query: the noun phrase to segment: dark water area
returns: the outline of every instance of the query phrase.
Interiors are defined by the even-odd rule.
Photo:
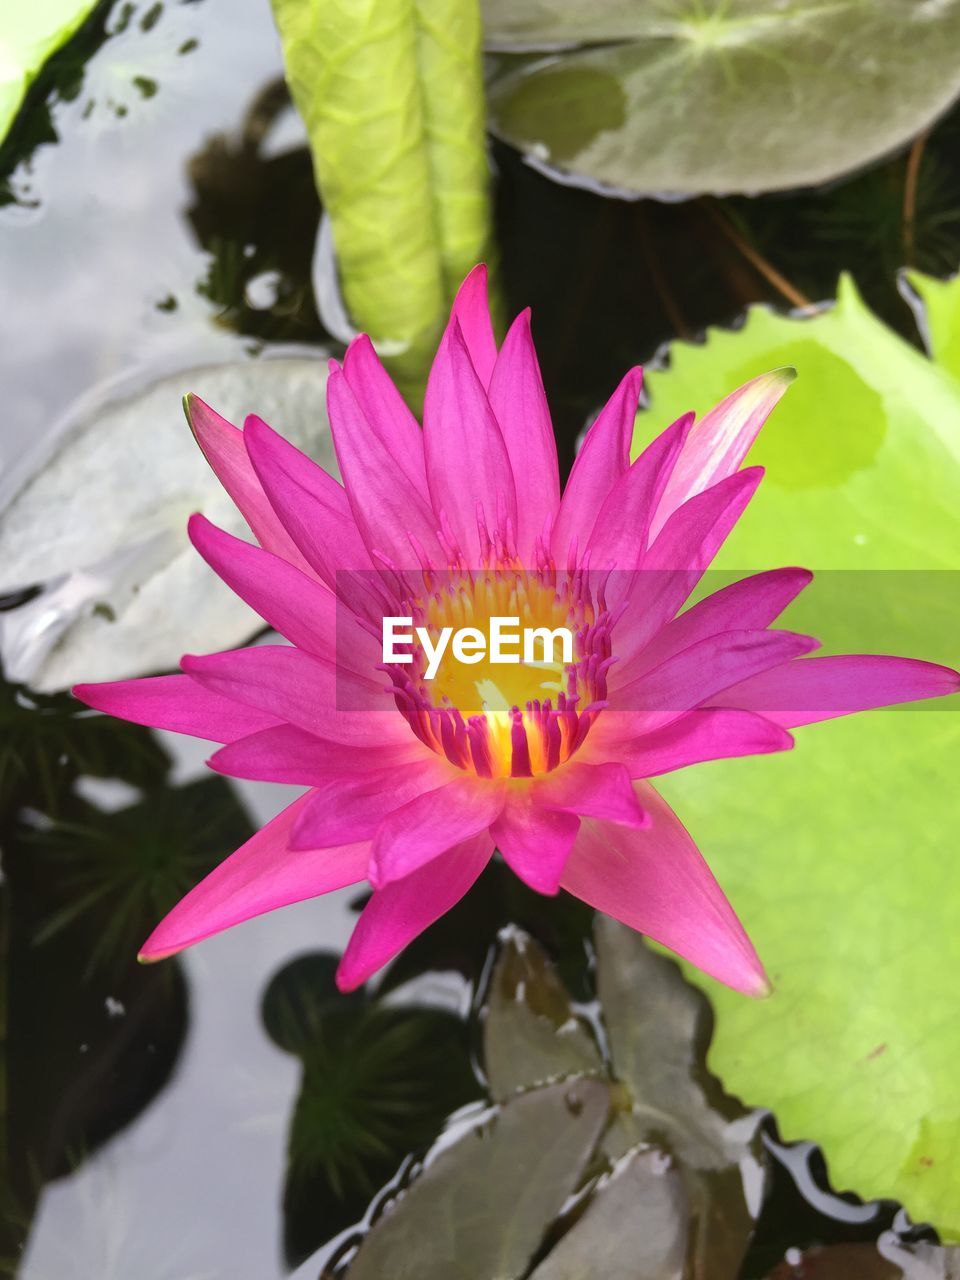
[[[4,685],[0,697],[0,943],[4,981],[0,1007],[6,1142],[0,1154],[0,1273],[28,1280],[205,1280],[318,1276],[324,1247],[363,1219],[379,1190],[434,1141],[449,1116],[472,1114],[485,1100],[478,1017],[498,929],[520,924],[549,952],[576,1001],[593,1001],[589,913],[573,900],[539,900],[493,865],[469,899],[404,953],[371,994],[336,995],[331,976],[362,899],[351,889],[253,921],[174,961],[143,969],[133,959],[137,946],[176,898],[288,800],[285,788],[220,780],[203,769],[204,745],[86,716],[73,701]],[[202,364],[258,356],[282,344],[341,350],[318,316],[310,274],[320,210],[302,129],[285,94],[278,41],[264,0],[127,3],[105,4],[38,80],[0,156],[0,347],[5,355],[0,488],[8,496],[82,407],[113,390],[138,388]],[[671,205],[613,200],[554,184],[499,142],[492,149],[500,265],[510,314],[530,304],[564,467],[569,467],[580,431],[629,365],[652,358],[666,342],[733,321],[753,301],[790,309],[779,280],[813,303],[832,297],[840,269],[851,270],[872,308],[913,341],[913,321],[893,282],[903,260],[904,154],[821,192]],[[782,1147],[771,1117],[764,1130],[771,1175],[741,1277],[760,1280],[793,1248],[872,1241],[890,1227],[918,1235],[895,1204],[865,1205],[831,1190],[821,1157],[807,1146]],[[927,138],[917,205],[914,264],[946,272],[960,254],[960,112],[954,111]]]

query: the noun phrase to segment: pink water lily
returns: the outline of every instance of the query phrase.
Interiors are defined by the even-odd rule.
[[[78,687],[75,694],[91,706],[126,719],[220,743],[209,764],[224,775],[292,783],[308,790],[195,887],[161,922],[142,948],[143,959],[159,959],[261,913],[345,886],[369,883],[373,889],[338,969],[344,991],[361,984],[466,894],[496,850],[525,883],[543,895],[565,890],[672,949],[723,983],[751,995],[767,990],[764,967],[691,837],[648,779],[699,762],[789,749],[795,726],[874,707],[955,692],[960,678],[947,668],[908,659],[862,656],[810,658],[814,639],[770,626],[812,577],[794,567],[756,574],[680,610],[756,490],[762,470],[740,465],[793,375],[782,370],[754,379],[697,422],[692,414],[669,426],[632,465],[628,457],[642,374],[631,369],[591,428],[561,494],[554,437],[526,312],[517,318],[498,351],[488,313],[485,271],[478,267],[461,287],[430,375],[421,430],[363,336],[329,377],[327,404],[343,485],[254,416],[238,430],[193,396],[186,403],[195,437],[260,544],[237,540],[195,514],[188,525],[192,543],[218,575],[288,642],[182,659],[182,674]],[[494,615],[517,615],[527,626],[567,627],[577,640],[571,662],[463,665],[447,659],[434,679],[425,678],[423,661],[383,663],[382,619],[407,616],[433,634],[445,626],[484,626]]]

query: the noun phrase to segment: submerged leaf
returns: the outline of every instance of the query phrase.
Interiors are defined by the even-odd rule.
[[[960,723],[951,700],[942,710],[887,710],[800,730],[791,755],[718,763],[663,779],[660,787],[695,836],[757,945],[775,987],[770,1001],[751,1002],[709,983],[718,1021],[708,1061],[727,1087],[751,1105],[773,1108],[785,1140],[812,1139],[824,1149],[832,1183],[867,1198],[896,1197],[916,1221],[931,1220],[943,1235],[960,1238],[960,1115],[956,1103],[956,1064],[960,1050],[954,977],[960,965],[960,867],[954,854],[960,818]],[[781,621],[821,636],[829,647],[908,653],[957,665],[960,538],[960,362],[949,338],[958,285],[946,285],[930,318],[931,345],[941,364],[926,359],[869,313],[849,281],[843,281],[836,307],[808,320],[788,319],[754,307],[739,331],[711,331],[703,345],[674,344],[668,369],[649,375],[652,414],[639,417],[638,449],[668,420],[691,408],[701,412],[731,388],[772,367],[793,362],[800,376],[747,459],[768,469],[756,498],[721,556],[722,567],[740,570],[799,563],[822,573]]]
[[[960,1280],[960,1250],[928,1244],[902,1244],[882,1236],[878,1244],[842,1244],[813,1248],[804,1252],[796,1261],[786,1259],[769,1274],[766,1280]]]
[[[495,1100],[503,1100],[519,1089],[573,1075],[594,1074],[603,1070],[602,1058],[595,1040],[573,1010],[570,999],[542,949],[528,935],[514,929],[507,934],[491,977],[484,1018],[484,1060],[489,1089]]]
[[[626,4],[619,0],[583,5],[560,0],[484,0],[487,43],[500,50],[570,50],[537,59],[502,57],[490,90],[494,131],[536,159],[587,185],[598,183],[632,193],[680,195],[748,193],[820,184],[901,146],[946,109],[960,90],[960,71],[954,54],[960,35],[959,0],[873,0],[865,5],[859,0],[790,0],[772,5],[769,0],[661,0],[656,4]]]
[[[520,1280],[540,1241],[574,1187],[595,1145],[607,1115],[609,1093],[607,1085],[597,1080],[554,1084],[519,1095],[451,1145],[444,1144],[425,1169],[372,1226],[348,1272],[352,1280],[448,1280],[455,1273],[459,1280]]]
[[[187,634],[194,650],[217,650],[242,644],[264,626],[260,618],[219,580],[190,545],[186,532],[187,517],[198,510],[232,533],[249,538],[249,531],[194,441],[179,406],[184,392],[194,391],[235,422],[251,411],[277,424],[292,441],[332,468],[333,456],[325,415],[326,362],[315,355],[264,359],[184,371],[155,383],[142,393],[87,414],[60,439],[51,457],[14,496],[0,516],[0,591],[44,583],[50,588],[40,597],[0,617],[0,637],[8,677],[45,691],[60,690],[75,682],[116,679],[170,669],[178,664]]]

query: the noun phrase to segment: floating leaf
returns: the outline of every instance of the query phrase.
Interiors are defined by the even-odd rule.
[[[709,983],[718,1021],[709,1061],[726,1086],[749,1104],[773,1108],[785,1140],[811,1139],[823,1147],[833,1184],[869,1199],[890,1196],[952,1238],[960,1237],[960,1113],[955,1102],[960,1030],[955,1014],[955,975],[960,967],[960,868],[954,854],[960,818],[960,721],[946,710],[888,710],[799,730],[796,752],[687,770],[662,780],[662,789],[700,844],[758,946],[776,989],[769,1001],[751,1002]],[[957,577],[960,553],[960,373],[946,320],[955,305],[956,283],[931,314],[932,347],[947,363],[934,364],[871,316],[849,281],[842,281],[837,306],[809,320],[787,319],[755,307],[737,332],[711,331],[703,345],[674,344],[668,369],[650,375],[651,413],[639,417],[638,448],[682,409],[702,410],[754,374],[788,362],[797,365],[798,379],[748,459],[767,466],[765,481],[722,556],[722,565],[739,570],[800,563],[824,572],[786,617],[788,627],[812,623],[830,646],[848,647],[849,639],[957,664]]]
[[[960,91],[960,69],[954,54],[960,38],[960,4],[955,0],[889,0],[816,2],[812,0],[660,0],[655,4],[626,4],[619,0],[583,5],[560,0],[484,0],[486,36],[493,48],[548,51],[577,46],[545,57],[504,58],[489,90],[494,131],[536,159],[586,185],[599,184],[633,193],[680,196],[778,190],[823,183],[900,147],[945,110]]]
[[[459,1280],[520,1280],[541,1239],[576,1185],[608,1115],[608,1085],[594,1079],[550,1085],[521,1094],[503,1105],[496,1114],[443,1148],[369,1231],[348,1274],[354,1280],[447,1280],[455,1273]]]
[[[0,143],[4,139],[24,95],[47,58],[73,35],[96,6],[97,0],[32,0],[28,4],[12,3],[5,6],[0,22]]]
[[[688,1228],[688,1203],[682,1175],[672,1162],[657,1150],[630,1152],[608,1178],[602,1179],[594,1191],[585,1212],[532,1275],[531,1280],[580,1280],[595,1275],[606,1280],[683,1280]]]
[[[484,1019],[484,1062],[490,1091],[495,1100],[505,1099],[517,1090],[559,1078],[601,1072],[604,1066],[597,1044],[575,1012],[568,995],[542,949],[528,935],[512,928],[505,938],[490,980]]]
[[[0,516],[0,591],[46,582],[50,590],[21,608],[0,616],[0,635],[8,677],[44,691],[60,690],[75,682],[123,678],[176,667],[188,636],[193,650],[216,650],[242,644],[264,625],[260,619],[221,583],[190,546],[186,533],[187,516],[198,510],[229,531],[249,538],[245,523],[196,446],[179,405],[184,392],[194,391],[235,422],[251,411],[276,424],[290,438],[330,468],[334,463],[324,408],[326,366],[319,353],[187,370],[153,384],[145,392],[91,411],[61,439],[52,456],[18,492]]]

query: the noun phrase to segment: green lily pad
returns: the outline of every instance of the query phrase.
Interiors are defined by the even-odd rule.
[[[593,1079],[545,1086],[515,1097],[479,1127],[470,1128],[459,1140],[439,1152],[396,1203],[387,1208],[368,1233],[348,1274],[354,1280],[447,1280],[455,1273],[460,1280],[519,1280],[544,1234],[575,1187],[607,1117],[609,1086]]]
[[[662,780],[662,790],[697,839],[757,945],[775,987],[771,999],[754,1003],[708,982],[718,1018],[709,1065],[749,1105],[772,1107],[785,1139],[813,1139],[822,1146],[835,1187],[902,1201],[915,1220],[931,1220],[946,1237],[960,1238],[960,1100],[956,1086],[960,1028],[956,1015],[956,974],[960,965],[960,867],[954,854],[960,818],[960,721],[951,702],[877,712],[800,730],[793,753],[693,768]],[[640,415],[637,448],[683,409],[702,411],[748,377],[784,362],[795,363],[799,377],[749,458],[768,467],[764,484],[720,557],[723,568],[741,570],[800,563],[821,572],[787,616],[787,625],[810,626],[831,647],[907,653],[958,665],[957,573],[960,562],[960,359],[950,339],[958,295],[914,277],[914,288],[937,297],[927,325],[934,362],[872,317],[850,281],[842,281],[837,306],[809,320],[789,319],[754,307],[738,332],[711,331],[702,345],[674,344],[667,368],[650,374],[651,412]]]
[[[634,193],[682,196],[757,192],[820,184],[898,148],[945,110],[960,91],[960,67],[954,54],[960,39],[960,6],[956,2],[885,0],[784,0],[662,0],[654,5],[605,0],[587,5],[560,0],[484,0],[486,39],[492,48],[526,53],[501,57],[490,91],[491,124],[497,133],[533,157],[587,185],[600,184]],[[528,56],[531,50],[556,51],[538,59]]]
[[[31,0],[31,3],[13,3],[5,5],[0,24],[0,143],[4,139],[28,88],[48,57],[74,34],[96,6],[97,0]]]

